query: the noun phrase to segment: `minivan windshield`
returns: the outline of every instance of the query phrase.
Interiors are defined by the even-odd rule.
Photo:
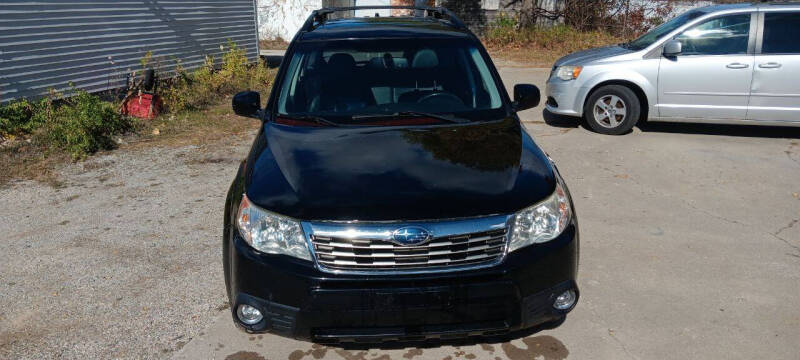
[[[277,94],[276,111],[279,116],[304,121],[312,121],[319,125],[380,125],[394,118],[423,117],[436,122],[462,122],[499,119],[505,115],[501,93],[484,53],[471,41],[464,39],[417,39],[343,40],[319,42],[300,42],[295,46]]]
[[[670,33],[687,23],[697,18],[706,14],[706,12],[699,10],[693,10],[684,13],[662,24],[638,38],[621,46],[631,50],[638,51],[646,48]]]

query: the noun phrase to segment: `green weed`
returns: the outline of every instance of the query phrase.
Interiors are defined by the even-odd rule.
[[[267,68],[262,62],[250,63],[246,56],[246,49],[237,46],[234,42],[228,42],[228,51],[223,54],[219,67],[214,57],[208,55],[203,66],[191,72],[186,72],[180,64],[176,67],[177,76],[165,88],[163,92],[164,102],[168,112],[179,112],[189,110],[202,110],[219,103],[222,99],[239,91],[252,90],[268,92],[275,75],[275,70]]]
[[[62,104],[56,107],[49,116],[43,114],[47,119],[40,137],[55,147],[66,150],[74,159],[81,158],[102,149],[112,149],[115,144],[113,136],[121,134],[132,128],[133,124],[131,118],[120,115],[114,105],[84,91],[77,91],[77,95],[64,100]]]

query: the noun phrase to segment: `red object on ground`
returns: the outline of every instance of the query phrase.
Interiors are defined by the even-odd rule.
[[[162,99],[157,95],[144,93],[139,95],[128,98],[122,105],[122,114],[145,119],[152,119],[159,115],[162,105]]]

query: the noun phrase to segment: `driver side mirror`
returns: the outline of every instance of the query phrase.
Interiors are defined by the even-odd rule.
[[[251,91],[238,92],[233,98],[232,105],[234,113],[241,116],[259,119],[261,118],[261,101],[259,92]]]
[[[520,111],[536,107],[539,103],[541,98],[540,91],[535,85],[529,84],[518,84],[514,86],[514,101],[513,106],[515,111]]]
[[[682,52],[682,44],[680,41],[676,40],[669,40],[671,41],[666,42],[663,49],[663,55],[666,57],[674,57],[678,55]]]

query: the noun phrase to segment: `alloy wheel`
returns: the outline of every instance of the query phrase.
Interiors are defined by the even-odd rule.
[[[602,126],[608,128],[615,128],[624,122],[627,112],[627,108],[625,102],[619,97],[615,95],[606,95],[596,101],[593,108],[593,113],[595,121]]]

